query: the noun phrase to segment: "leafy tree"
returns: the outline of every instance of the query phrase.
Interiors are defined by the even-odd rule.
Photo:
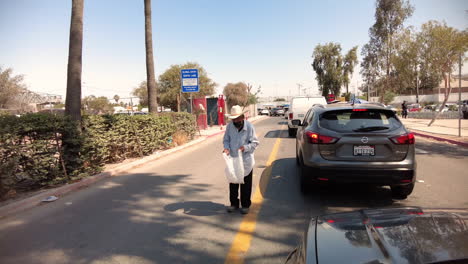
[[[348,88],[350,81],[350,75],[352,75],[354,71],[354,68],[358,62],[357,57],[357,45],[350,50],[348,52],[345,56],[343,62],[343,84],[345,85],[346,89],[346,93],[350,93]]]
[[[67,76],[66,102],[65,103],[66,107],[65,111],[66,115],[70,116],[71,120],[81,122],[81,86],[82,64],[82,54],[83,32],[83,14],[84,0],[72,0],[72,6],[70,30],[69,49]],[[76,127],[80,130],[80,125]]]
[[[0,108],[9,108],[13,106],[18,104],[17,98],[19,94],[26,90],[26,86],[27,85],[23,84],[24,76],[22,75],[13,75],[13,71],[11,68],[3,69],[0,66]]]
[[[314,50],[313,57],[313,62],[312,64],[313,68],[316,73],[316,78],[321,92],[323,96],[327,96],[330,92],[336,95],[338,95],[340,91],[343,78],[342,79],[343,68],[342,70],[343,61],[341,53],[341,45],[337,43],[328,43],[324,45],[317,45]]]
[[[199,75],[199,83],[200,91],[197,93],[191,93],[194,98],[198,98],[206,96],[211,95],[215,92],[214,88],[218,85],[209,78],[205,69],[197,63],[190,62],[183,65],[173,65],[162,74],[159,77],[159,81],[158,86],[162,105],[167,106],[180,112],[181,106],[182,101],[187,101],[190,97],[190,93],[181,93],[181,78],[180,74],[182,69],[198,69]]]
[[[132,92],[132,95],[138,97],[141,106],[148,106],[148,92],[147,83],[146,81],[142,81],[139,85],[139,86],[134,88]]]
[[[371,82],[368,84],[373,84],[377,78],[384,76],[385,80],[384,87],[380,91],[382,98],[384,93],[383,91],[391,88],[389,79],[394,66],[392,59],[394,58],[395,48],[394,39],[396,34],[402,30],[404,21],[412,15],[414,8],[410,5],[408,0],[376,0],[375,24],[369,30],[370,41],[362,49],[363,61],[361,64],[362,70],[365,80]]]
[[[383,102],[384,104],[388,104],[392,102],[394,99],[396,95],[396,94],[390,91],[386,91],[383,97]]]
[[[118,102],[120,99],[121,98],[117,95],[114,95],[113,99],[114,99],[117,104]]]
[[[233,105],[247,106],[249,97],[248,86],[243,82],[239,82],[237,83],[229,83],[224,87],[223,94],[226,96],[227,100],[228,108],[230,109]]]
[[[251,104],[256,104],[258,101],[258,96],[261,92],[261,87],[260,85],[254,93],[252,90],[253,86],[251,84],[247,84],[247,88],[248,96],[247,104],[244,106],[253,105]]]
[[[111,104],[107,98],[103,96],[99,97],[94,96],[93,94],[82,99],[82,104],[87,112],[92,114],[96,114],[111,113],[113,109],[112,105]]]
[[[445,79],[444,100],[440,107],[439,111],[427,126],[430,126],[440,114],[448,99],[452,88],[450,84],[452,77],[452,73],[456,68],[461,55],[463,61],[466,59],[465,54],[468,50],[468,31],[460,31],[451,27],[447,26],[445,22],[441,23],[436,21],[430,21],[422,25],[420,36],[423,58],[426,67],[437,74],[439,82]]]
[[[277,98],[273,101],[276,102],[283,102],[287,100],[283,98],[282,98]]]
[[[152,37],[152,32],[151,9],[151,0],[144,0],[145,25],[145,38],[146,64],[148,96],[148,105],[150,113],[158,113],[157,92],[157,87],[155,79],[154,62],[153,52]]]

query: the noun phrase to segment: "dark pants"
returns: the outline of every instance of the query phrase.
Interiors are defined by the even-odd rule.
[[[240,184],[236,184],[230,183],[229,187],[230,191],[230,200],[231,206],[238,207],[239,207],[239,202],[238,195],[239,185],[240,185],[240,198],[241,206],[244,208],[249,208],[251,204],[252,179],[252,177],[253,169],[248,175],[244,177],[244,184]]]

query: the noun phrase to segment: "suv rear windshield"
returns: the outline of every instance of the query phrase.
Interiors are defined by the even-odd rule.
[[[394,111],[375,109],[348,109],[344,110],[338,110],[322,113],[319,119],[319,125],[324,128],[339,132],[366,132],[387,131],[399,128],[403,125],[400,122],[395,116]]]

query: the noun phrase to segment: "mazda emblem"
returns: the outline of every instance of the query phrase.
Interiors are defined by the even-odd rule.
[[[361,140],[362,143],[368,143],[368,138],[366,137],[362,137]]]

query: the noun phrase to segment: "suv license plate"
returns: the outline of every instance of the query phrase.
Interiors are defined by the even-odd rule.
[[[367,145],[360,145],[358,146],[354,146],[354,151],[353,155],[356,156],[374,156],[375,154],[375,146]]]

